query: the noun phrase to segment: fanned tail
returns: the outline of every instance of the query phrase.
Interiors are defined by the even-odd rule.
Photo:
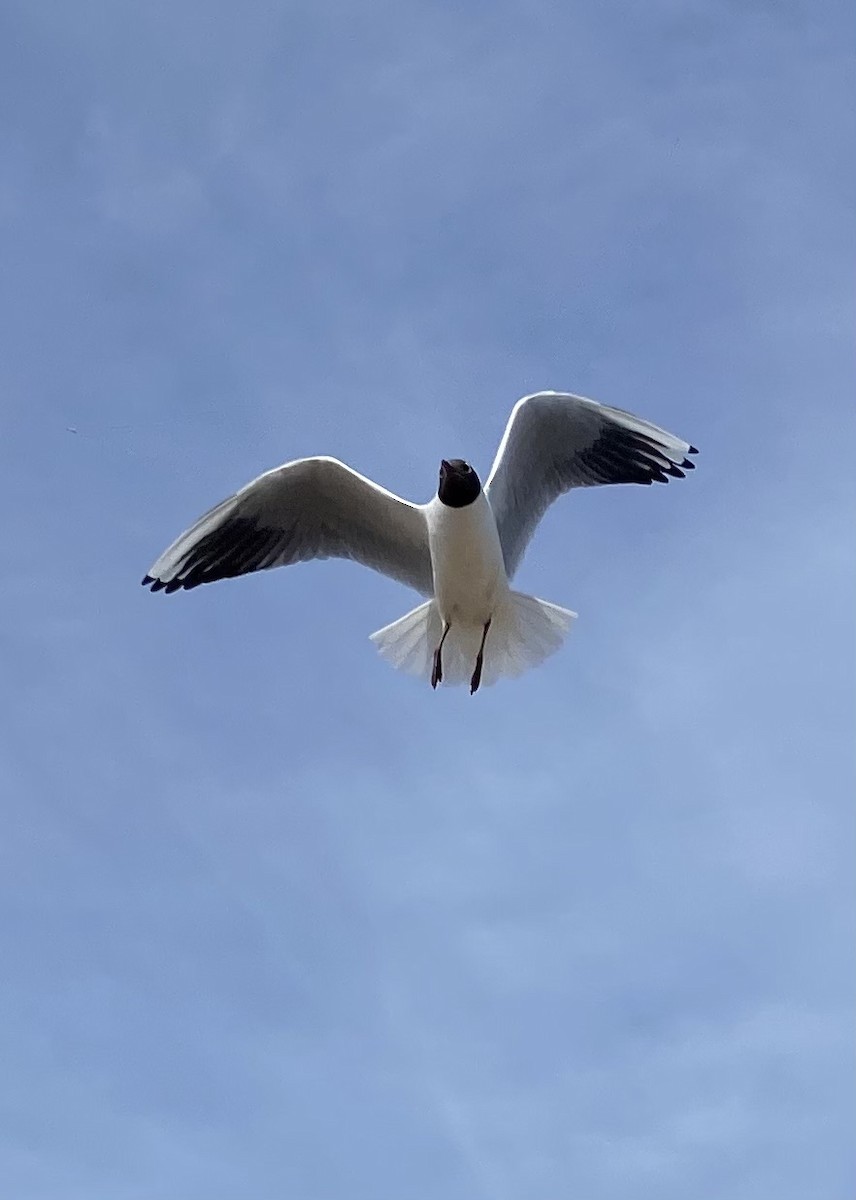
[[[542,662],[561,647],[576,614],[570,610],[519,592],[509,591],[499,602],[493,614],[485,644],[482,686],[489,686],[502,677],[515,677]],[[430,681],[434,653],[442,635],[443,624],[435,600],[422,604],[401,618],[371,635],[380,654],[394,667]],[[456,625],[452,623],[443,647],[443,683],[449,685],[469,683],[473,673],[482,634],[481,626]]]
[[[370,635],[370,640],[375,643],[381,656],[395,668],[430,680],[433,655],[442,634],[442,623],[435,601],[431,600],[410,611],[403,617]]]

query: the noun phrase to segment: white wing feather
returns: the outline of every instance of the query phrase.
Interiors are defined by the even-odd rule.
[[[423,508],[399,498],[333,458],[319,457],[297,460],[267,472],[207,512],[157,559],[142,582],[154,591],[189,589],[201,584],[302,561],[335,557],[353,560],[407,584],[424,595],[432,595],[433,581],[427,530]]]
[[[651,484],[681,477],[695,465],[685,456],[698,452],[687,442],[634,415],[576,395],[544,391],[519,400],[512,411],[485,488],[497,522],[507,575],[511,579],[543,514],[558,496],[575,487],[617,483]]]

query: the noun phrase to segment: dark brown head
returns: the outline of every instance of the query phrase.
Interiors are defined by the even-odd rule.
[[[454,508],[463,508],[474,502],[481,492],[481,485],[477,474],[468,463],[461,459],[445,460],[441,461],[439,477],[438,497],[444,505]]]

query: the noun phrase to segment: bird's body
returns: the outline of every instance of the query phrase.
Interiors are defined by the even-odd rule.
[[[340,557],[354,560],[401,581],[430,599],[371,637],[382,655],[395,666],[439,683],[469,683],[472,691],[503,676],[514,676],[542,661],[560,646],[575,613],[511,589],[510,584],[539,519],[557,496],[574,487],[597,484],[666,482],[694,466],[685,455],[697,453],[689,443],[629,413],[571,394],[544,392],[523,399],[515,405],[484,490],[472,466],[460,459],[442,461],[437,496],[420,506],[392,494],[333,458],[300,459],[269,471],[203,515],[160,556],[142,582],[154,591],[188,590],[204,583],[314,558]]]
[[[462,508],[449,507],[436,498],[428,504],[425,510],[434,583],[434,597],[441,619],[448,624],[460,624],[480,630],[493,614],[499,599],[510,591],[495,519],[487,497],[481,491],[475,501]]]

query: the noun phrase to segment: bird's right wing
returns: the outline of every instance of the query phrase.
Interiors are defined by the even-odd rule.
[[[698,452],[688,442],[630,413],[571,393],[542,392],[523,398],[514,406],[484,491],[495,515],[508,577],[512,577],[541,517],[558,496],[575,487],[621,483],[649,484],[682,477],[695,465],[685,456]]]
[[[434,590],[426,521],[421,508],[385,490],[337,460],[319,457],[297,460],[267,472],[207,512],[157,559],[142,582],[154,591],[172,592],[227,578],[307,560],[334,557],[350,559],[385,574],[429,596]]]

